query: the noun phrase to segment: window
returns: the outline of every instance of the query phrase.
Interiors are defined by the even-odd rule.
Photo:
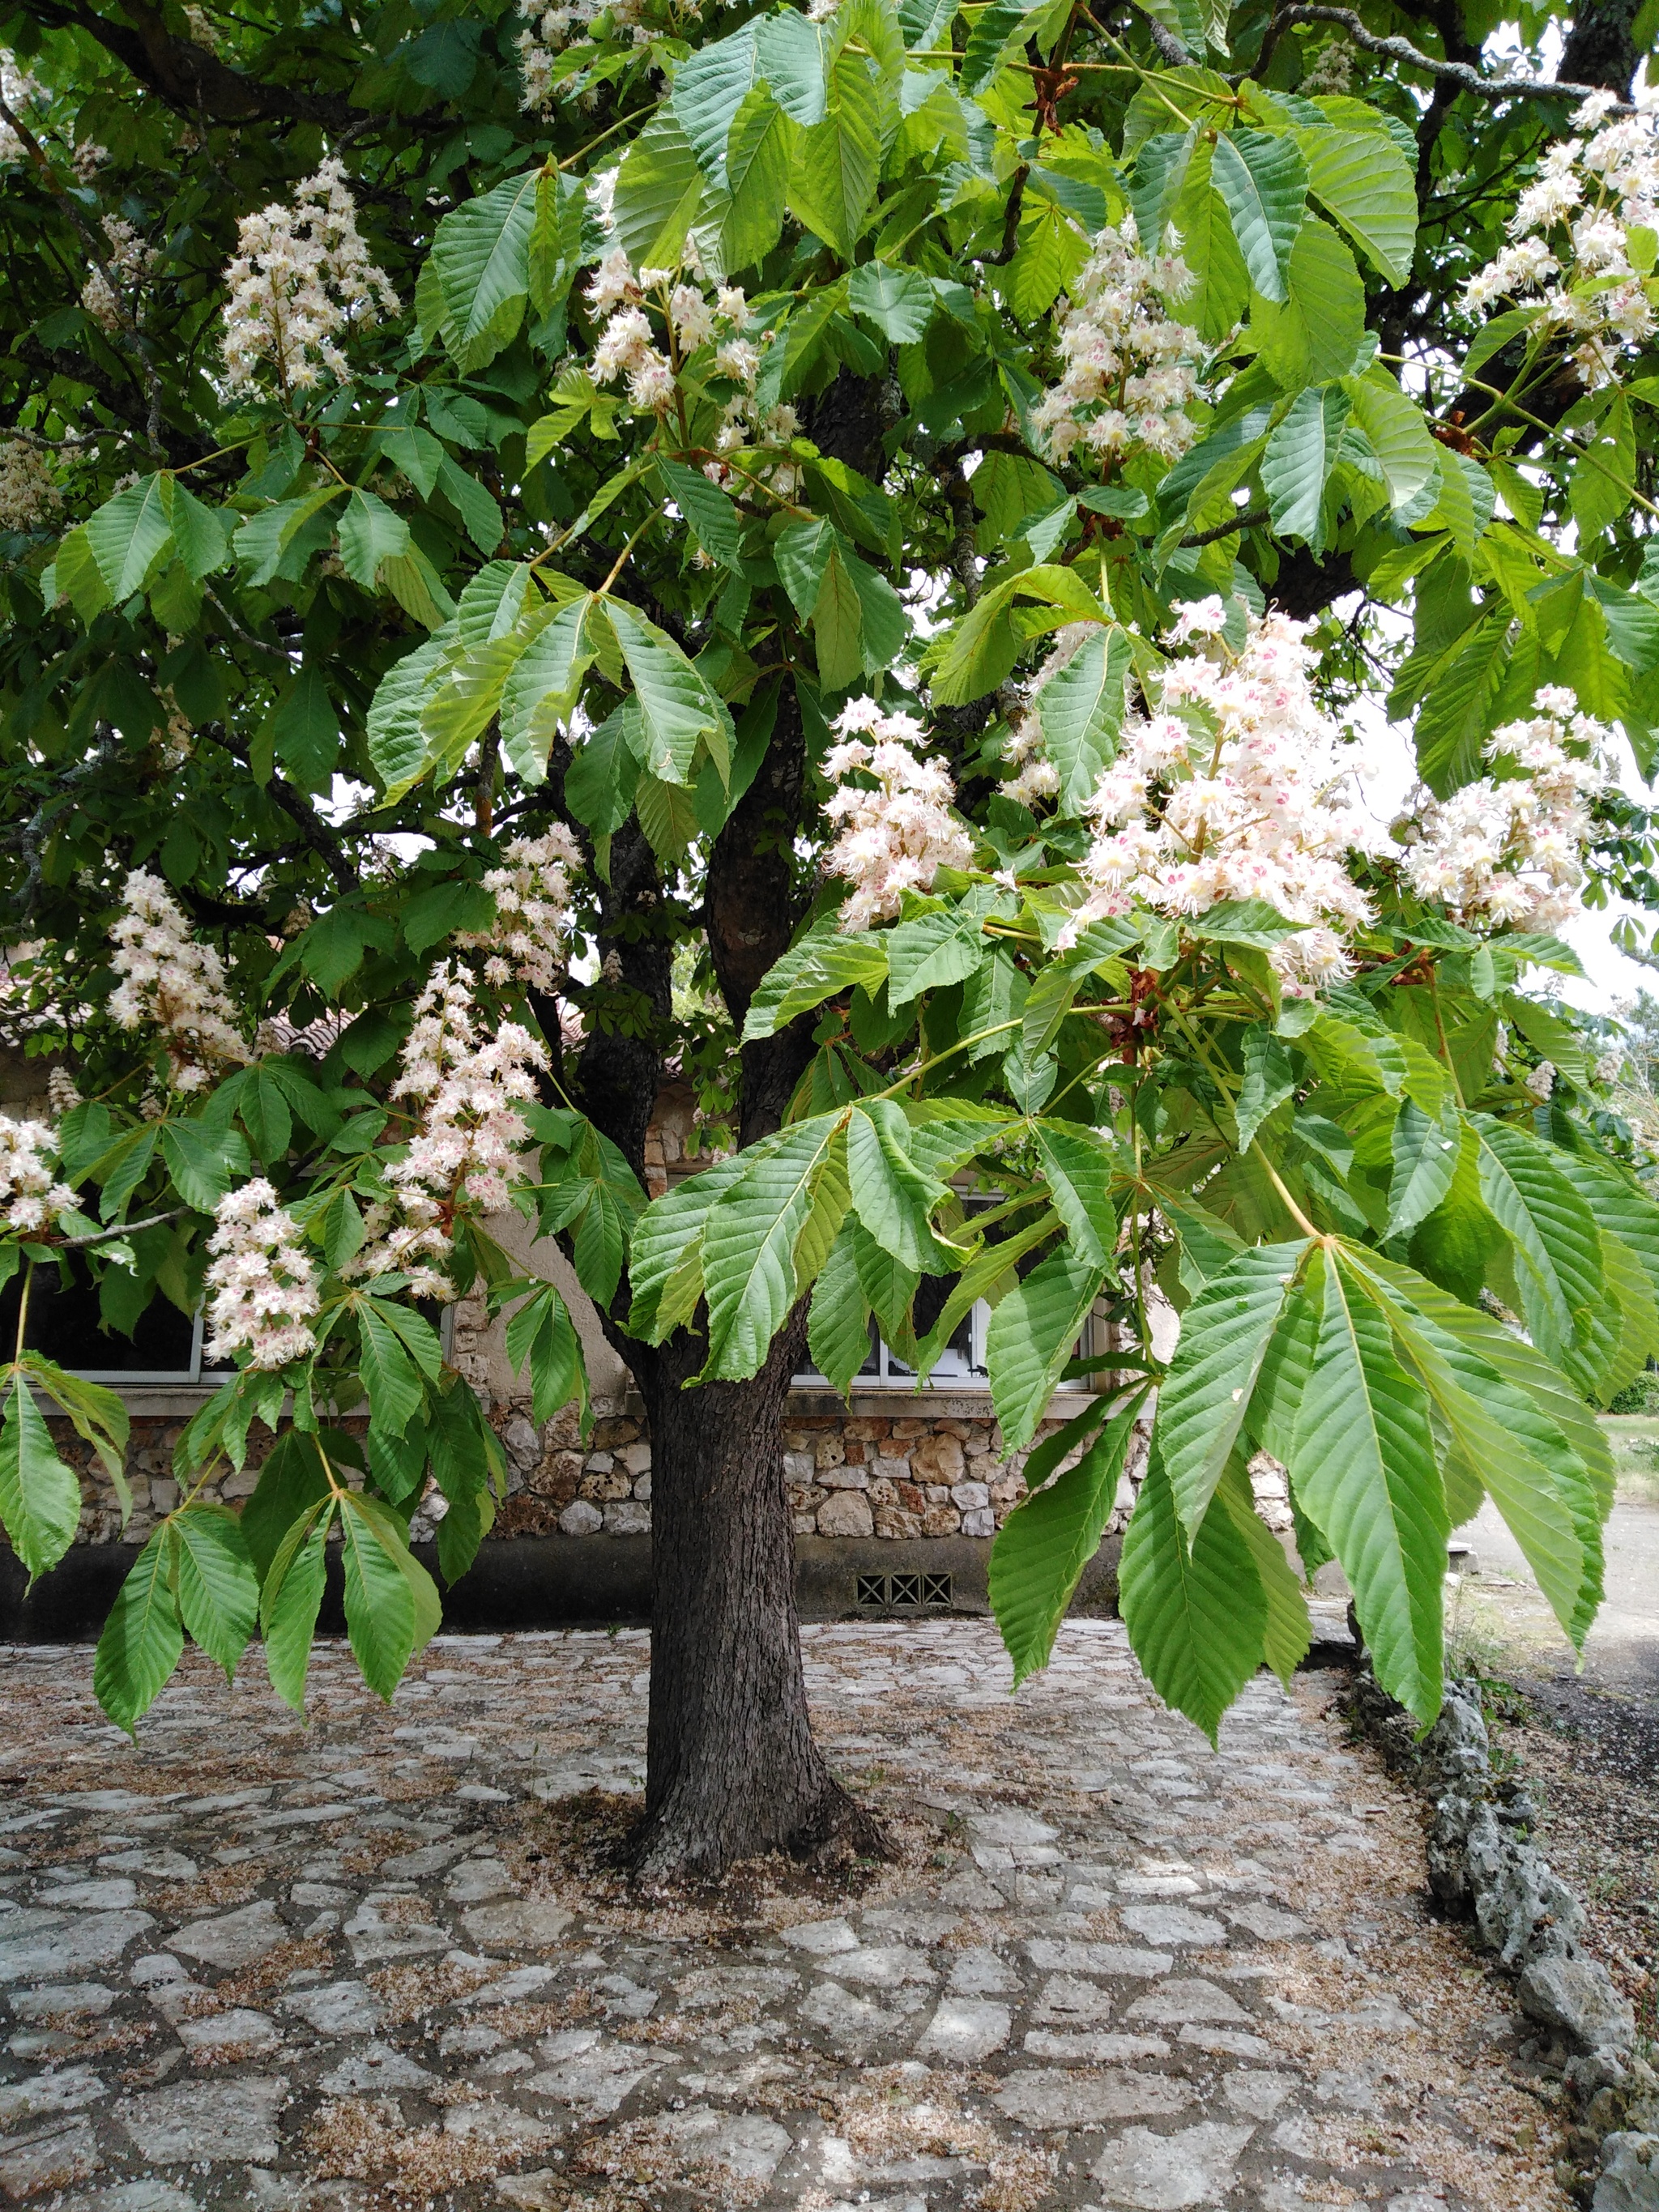
[[[186,1316],[166,1297],[158,1294],[138,1318],[130,1336],[104,1324],[96,1285],[71,1258],[72,1280],[63,1285],[57,1263],[38,1265],[30,1291],[25,1345],[65,1369],[92,1381],[114,1384],[185,1385],[217,1378],[219,1370],[204,1369],[202,1314]],[[0,1344],[9,1352],[15,1340],[21,1280],[21,1272],[0,1293]]]
[[[981,1300],[963,1318],[945,1346],[926,1385],[918,1386],[916,1373],[882,1339],[873,1316],[869,1324],[870,1353],[854,1379],[854,1388],[915,1390],[918,1388],[978,1389],[989,1387],[985,1341],[991,1309]],[[957,1277],[924,1277],[916,1294],[914,1312],[918,1335],[925,1337],[936,1323]],[[793,1377],[797,1388],[828,1388],[827,1378],[810,1366]]]

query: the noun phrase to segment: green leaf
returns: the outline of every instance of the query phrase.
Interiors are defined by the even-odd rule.
[[[845,1400],[870,1353],[870,1305],[863,1292],[850,1224],[844,1224],[813,1285],[809,1320],[808,1348],[814,1366]]]
[[[708,1304],[708,1356],[703,1375],[736,1381],[756,1374],[813,1271],[797,1267],[797,1248],[809,1240],[825,1252],[834,1242],[848,1206],[846,1170],[841,1144],[842,1116],[831,1113],[797,1124],[772,1144],[745,1152],[746,1171],[723,1192],[708,1214],[702,1260]]]
[[[301,788],[309,792],[329,791],[340,750],[340,717],[331,699],[321,665],[310,660],[283,687],[262,732],[289,776]]]
[[[824,44],[828,28],[794,11],[787,10],[762,17],[758,25],[758,52],[763,76],[778,102],[796,124],[810,126],[820,121],[825,112],[827,94]]]
[[[1298,1242],[1244,1250],[1207,1284],[1182,1316],[1181,1335],[1159,1395],[1157,1425],[1158,1444],[1182,1523],[1193,1531],[1203,1522],[1217,1482],[1246,1420],[1254,1389],[1291,1285],[1307,1248]]]
[[[1502,606],[1478,625],[1436,666],[1414,728],[1419,770],[1432,792],[1443,799],[1481,774],[1485,744],[1495,719],[1494,712],[1509,660],[1510,619],[1507,607]]]
[[[532,1418],[538,1425],[544,1424],[564,1405],[577,1399],[585,1413],[587,1400],[586,1377],[580,1342],[562,1298],[554,1285],[547,1283],[524,1303],[507,1322],[505,1348],[515,1372],[529,1368],[532,1395]]]
[[[1051,0],[992,0],[975,16],[963,55],[958,87],[963,94],[978,93],[989,84],[1007,57],[1034,34],[1039,37],[1054,10]]]
[[[1283,538],[1300,537],[1316,550],[1324,544],[1322,508],[1326,483],[1335,463],[1350,402],[1340,390],[1330,386],[1300,391],[1284,418],[1269,436],[1260,469],[1273,530]]]
[[[502,748],[514,770],[533,784],[543,781],[554,735],[571,720],[585,674],[597,651],[592,616],[598,602],[585,594],[562,607],[516,658],[502,687],[500,714]]]
[[[665,491],[684,514],[704,550],[727,568],[742,571],[742,518],[726,494],[697,471],[665,456],[659,456],[655,464]]]
[[[261,1466],[257,1485],[241,1515],[242,1533],[257,1573],[264,1579],[296,1522],[330,1495],[318,1437],[304,1431],[288,1428],[278,1437]]]
[[[804,227],[824,240],[843,263],[852,263],[854,245],[875,196],[881,158],[880,106],[877,88],[859,58],[849,56],[835,70],[831,105],[823,121],[798,134],[788,187],[788,205]]]
[[[740,1152],[716,1161],[653,1202],[641,1213],[633,1232],[629,1255],[631,1305],[628,1323],[629,1333],[652,1345],[660,1343],[677,1328],[690,1321],[702,1296],[702,1248],[708,1212],[719,1197],[748,1171],[749,1162]]]
[[[982,906],[970,903],[963,908],[926,911],[914,915],[885,933],[888,1008],[893,1013],[926,991],[941,989],[967,978],[976,970],[987,950],[983,929],[985,915]],[[874,988],[872,981],[860,975],[867,988]]]
[[[1493,1218],[1510,1238],[1528,1334],[1548,1358],[1586,1389],[1593,1382],[1584,1356],[1591,1340],[1593,1317],[1602,1302],[1600,1235],[1591,1210],[1555,1165],[1547,1149],[1525,1133],[1482,1114],[1470,1117],[1480,1146],[1479,1162],[1480,1194]]]
[[[169,479],[160,474],[151,474],[125,488],[94,513],[82,527],[112,603],[118,607],[140,588],[174,538],[167,512]]]
[[[176,1547],[177,1591],[184,1624],[194,1641],[231,1679],[252,1633],[258,1607],[258,1584],[247,1543],[236,1515],[224,1505],[198,1502],[185,1506],[169,1518]]]
[[[247,1176],[251,1164],[246,1145],[238,1131],[198,1121],[170,1119],[161,1125],[161,1142],[173,1183],[185,1202],[198,1211],[211,1212],[233,1184]]]
[[[70,1546],[79,1522],[81,1495],[78,1476],[59,1460],[47,1426],[22,1371],[14,1370],[0,1434],[0,1522],[31,1580],[53,1566]]]
[[[731,274],[761,262],[778,241],[785,213],[788,181],[794,155],[796,126],[767,87],[757,87],[747,94],[733,118],[725,156],[729,199],[720,216],[719,245],[722,264]]]
[[[1009,618],[1014,599],[1030,598],[1060,609],[1073,619],[1106,623],[1106,612],[1076,572],[1055,563],[1043,563],[1007,577],[988,590],[952,634],[933,672],[930,686],[933,701],[939,705],[963,705],[994,689],[1012,669],[1024,643]]]
[[[377,586],[381,562],[406,555],[410,544],[408,522],[372,493],[355,489],[337,526],[342,562],[355,581],[371,590]]]
[[[397,662],[380,682],[367,717],[366,738],[370,763],[386,788],[388,802],[402,797],[425,772],[428,763],[428,744],[422,728],[422,713],[452,643],[441,631]]]
[[[361,1372],[374,1422],[401,1436],[423,1401],[419,1378],[413,1361],[377,1304],[363,1298],[354,1302],[359,1327]]]
[[[487,365],[517,336],[529,289],[529,248],[534,219],[539,167],[506,179],[487,193],[467,201],[442,218],[434,239],[432,258],[447,314],[441,337],[459,370],[469,376]]]
[[[1003,1297],[992,1315],[988,1334],[988,1355],[993,1401],[1007,1452],[1024,1449],[1045,1413],[1104,1281],[1103,1272],[1064,1248],[1050,1255]]]
[[[164,1522],[150,1536],[118,1593],[101,1632],[94,1658],[94,1686],[99,1703],[116,1725],[134,1735],[137,1721],[153,1703],[182,1656],[185,1642],[170,1583],[173,1543],[171,1523]]]
[[[688,55],[675,71],[667,107],[703,171],[716,185],[725,186],[726,149],[733,122],[756,85],[759,67],[755,23],[750,21],[726,36],[705,45]]]
[[[1288,1689],[1294,1673],[1311,1646],[1312,1631],[1307,1602],[1279,1540],[1256,1512],[1248,1468],[1237,1451],[1230,1461],[1217,1490],[1215,1507],[1226,1514],[1251,1556],[1266,1603],[1263,1658]]]
[[[774,1036],[801,1013],[818,1006],[826,999],[861,985],[873,994],[887,974],[889,933],[842,933],[836,914],[822,917],[770,968],[750,1004],[742,1033],[744,1043]]]
[[[1428,1115],[1408,1098],[1402,1101],[1391,1134],[1391,1170],[1386,1238],[1407,1234],[1439,1206],[1450,1188],[1459,1164],[1462,1127],[1454,1111],[1443,1119]]]
[[[441,1607],[435,1584],[409,1551],[401,1523],[384,1505],[360,1493],[343,1490],[336,1501],[343,1542],[345,1612],[349,1638],[367,1685],[389,1704],[411,1658],[428,1642],[441,1621]]]
[[[705,179],[694,149],[672,112],[660,110],[629,149],[618,173],[613,204],[616,237],[635,268],[675,268],[680,264],[687,234],[705,191]]]
[[[1387,1320],[1346,1264],[1316,1248],[1310,1265],[1310,1293],[1322,1303],[1322,1319],[1314,1363],[1303,1396],[1289,1468],[1298,1500],[1328,1539],[1354,1591],[1358,1615],[1381,1684],[1425,1725],[1435,1717],[1442,1695],[1442,1589],[1449,1527],[1436,1459],[1426,1395],[1398,1363]]]
[[[162,495],[168,516],[175,550],[188,574],[198,582],[225,567],[228,559],[230,535],[240,518],[231,512],[209,507],[175,477],[164,478]]]
[[[938,299],[930,283],[917,270],[873,259],[855,268],[849,276],[848,293],[849,306],[876,325],[892,344],[911,343],[921,340],[934,312]]]
[[[325,1540],[332,1510],[320,1503],[291,1527],[274,1560],[261,1594],[260,1610],[267,1675],[273,1689],[293,1710],[303,1711],[309,1656],[325,1586]]]
[[[1427,428],[1420,409],[1379,364],[1362,376],[1345,378],[1342,387],[1350,399],[1353,419],[1364,432],[1387,483],[1392,507],[1396,511],[1407,505],[1438,473],[1438,449]]]
[[[471,540],[478,551],[489,556],[501,546],[504,526],[501,508],[487,489],[447,453],[439,472],[438,489],[455,508]]]
[[[1244,1030],[1242,1042],[1243,1078],[1236,1109],[1238,1152],[1247,1152],[1262,1123],[1292,1094],[1296,1086],[1295,1069],[1287,1050],[1265,1025],[1255,1024]]]
[[[730,716],[722,701],[674,641],[628,604],[611,600],[606,609],[633,684],[640,711],[642,763],[663,783],[689,784],[698,743],[703,741],[716,761],[729,763],[732,732]]]
[[[1156,1443],[1125,1538],[1119,1571],[1121,1611],[1136,1657],[1155,1689],[1169,1706],[1182,1712],[1215,1741],[1220,1720],[1263,1660],[1269,1613],[1250,1547],[1227,1511],[1211,1511],[1189,1546]]]
[[[1349,374],[1364,336],[1365,295],[1364,284],[1349,247],[1325,223],[1310,216],[1298,234],[1291,252],[1288,275],[1289,301],[1282,307],[1259,298],[1251,305],[1251,327],[1258,339],[1261,361],[1282,388],[1290,392],[1309,384],[1319,384]]]
[[[1294,140],[1286,137],[1242,129],[1217,137],[1212,152],[1212,178],[1227,206],[1237,243],[1255,290],[1270,301],[1287,301],[1290,254],[1304,216],[1309,173]]]
[[[640,824],[661,869],[671,872],[678,866],[702,826],[694,790],[684,784],[664,782],[648,772],[641,772],[635,785],[634,801]]]
[[[1036,1123],[1034,1133],[1047,1176],[1050,1199],[1066,1231],[1069,1242],[1088,1264],[1108,1272],[1115,1269],[1119,1222],[1111,1194],[1116,1160],[1109,1140],[1079,1125],[1065,1126],[1049,1121]]]
[[[1123,632],[1115,628],[1091,632],[1064,666],[1038,691],[1036,701],[1045,749],[1060,781],[1057,801],[1062,812],[1079,812],[1102,774],[1115,759],[1125,710],[1126,683],[1133,659],[1130,641]]]
[[[1395,289],[1407,283],[1413,267],[1418,219],[1417,186],[1410,167],[1391,139],[1376,131],[1302,128],[1294,134],[1306,161],[1309,190],[1356,240]]]
[[[930,1227],[932,1212],[945,1194],[945,1185],[917,1166],[909,1156],[908,1124],[902,1108],[893,1100],[871,1099],[854,1108],[847,1127],[847,1161],[854,1207],[870,1236],[908,1269],[927,1272],[947,1264]]]
[[[1598,1543],[1589,1556],[1578,1524],[1594,1537],[1601,1518],[1591,1480],[1561,1429],[1522,1389],[1482,1353],[1482,1340],[1507,1361],[1512,1338],[1489,1317],[1466,1308],[1419,1275],[1371,1252],[1353,1252],[1351,1263],[1367,1276],[1414,1372],[1428,1392],[1456,1454],[1498,1506],[1565,1632],[1579,1644],[1600,1594]]]
[[[1126,1455],[1145,1395],[1143,1390],[1132,1397],[1104,1426],[1075,1465],[1026,1498],[1009,1516],[994,1542],[988,1566],[988,1595],[1001,1634],[1014,1665],[1014,1688],[1048,1663],[1058,1628],[1084,1571],[1097,1551],[1114,1505]]]

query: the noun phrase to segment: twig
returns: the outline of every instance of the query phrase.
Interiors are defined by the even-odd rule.
[[[1269,509],[1263,507],[1241,512],[1224,523],[1207,531],[1184,538],[1177,543],[1182,549],[1202,548],[1231,535],[1259,526],[1270,520]]]
[[[152,1227],[167,1224],[182,1218],[192,1209],[181,1206],[136,1222],[121,1223],[81,1236],[64,1238],[54,1249],[78,1249],[94,1246],[141,1232]]]
[[[1342,27],[1360,49],[1455,82],[1462,88],[1480,98],[1498,103],[1514,97],[1584,99],[1606,93],[1607,88],[1571,82],[1519,76],[1486,77],[1469,64],[1433,58],[1401,36],[1375,36],[1352,9],[1299,1],[1275,15],[1252,73],[1260,78],[1284,28],[1299,22],[1327,22]],[[1617,101],[1607,112],[1627,117],[1638,112],[1629,102]]]

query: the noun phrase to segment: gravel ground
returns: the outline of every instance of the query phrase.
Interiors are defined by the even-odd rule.
[[[0,1777],[1,2197],[47,2212],[207,2212],[210,2207],[310,2209],[795,2207],[801,2212],[1024,2212],[1225,2205],[1241,2212],[1559,2212],[1555,2093],[1515,2055],[1524,2034],[1495,1984],[1424,1905],[1421,1804],[1344,1740],[1334,1676],[1255,1684],[1212,1749],[1146,1692],[1116,1623],[1068,1623],[1049,1674],[1010,1701],[1007,1662],[988,1623],[958,1621],[811,1628],[805,1639],[817,1721],[838,1767],[890,1824],[896,1859],[836,1880],[763,1861],[710,1891],[653,1903],[615,1872],[617,1844],[638,1813],[648,1641],[641,1632],[439,1639],[386,1711],[366,1694],[338,1646],[319,1650],[309,1729],[277,1705],[255,1668],[233,1689],[192,1660],[131,1748],[97,1714],[85,1649],[0,1650],[8,1743]]]

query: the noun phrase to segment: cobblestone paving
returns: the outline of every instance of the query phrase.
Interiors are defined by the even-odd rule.
[[[605,1851],[638,1806],[648,1644],[641,1632],[440,1639],[386,1711],[364,1692],[340,1646],[319,1649],[308,1729],[276,1703],[255,1667],[234,1689],[193,1661],[130,1748],[95,1711],[86,1650],[0,1650],[1,2199],[83,2212],[206,2212],[206,2208],[796,2207],[805,2212],[1249,2208],[1565,2212],[1552,2179],[1549,2090],[1526,2080],[1513,2023],[1457,1936],[1424,1916],[1419,1814],[1325,1717],[1334,1681],[1258,1682],[1224,1729],[1219,1755],[1146,1691],[1116,1623],[1069,1623],[1049,1674],[1011,1703],[1006,1661],[988,1624],[943,1621],[813,1628],[805,1644],[817,1722],[839,1768],[884,1813],[902,1847],[899,1862],[838,1884],[767,1862],[701,1899],[646,1905],[609,1871]]]

